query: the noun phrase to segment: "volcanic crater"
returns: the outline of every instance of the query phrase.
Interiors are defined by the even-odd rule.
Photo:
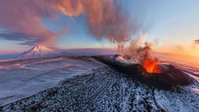
[[[121,72],[128,74],[132,78],[136,79],[146,84],[148,84],[151,86],[156,87],[161,89],[165,89],[168,90],[173,88],[171,87],[175,87],[179,85],[182,86],[184,86],[192,84],[192,79],[185,73],[180,70],[174,66],[170,64],[158,64],[159,70],[159,72],[157,73],[150,73],[144,68],[142,64],[136,63],[130,64],[118,62],[116,59],[117,55],[116,55],[111,58],[106,56],[94,56],[95,59],[116,69]]]

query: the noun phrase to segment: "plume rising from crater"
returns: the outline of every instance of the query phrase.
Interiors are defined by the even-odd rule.
[[[12,0],[2,0],[0,6],[0,14],[3,14],[0,17],[0,23],[2,27],[12,30],[21,34],[20,38],[19,36],[9,38],[9,40],[18,40],[23,42],[23,44],[34,45],[40,45],[50,44],[54,42],[57,37],[61,34],[58,32],[54,32],[48,29],[44,24],[42,18],[47,18],[51,19],[56,17],[59,14],[63,14],[67,16],[77,16],[84,15],[86,19],[87,23],[89,27],[89,32],[94,35],[94,37],[98,40],[105,38],[111,42],[118,43],[122,43],[130,40],[129,39],[130,35],[137,33],[140,27],[137,23],[137,21],[130,21],[127,13],[123,10],[121,5],[119,5],[121,1],[109,0],[50,0],[22,0],[18,1]],[[8,36],[1,36],[1,38],[8,39]]]

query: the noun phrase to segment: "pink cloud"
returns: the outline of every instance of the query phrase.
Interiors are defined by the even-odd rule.
[[[0,26],[4,27],[11,30],[15,32],[23,33],[22,37],[13,37],[13,39],[18,38],[20,40],[25,40],[25,44],[49,44],[53,42],[59,35],[59,33],[53,32],[49,30],[45,27],[41,17],[54,18],[59,12],[68,16],[78,16],[81,14],[85,15],[88,25],[90,29],[90,34],[91,32],[98,41],[104,37],[108,39],[112,42],[116,42],[118,43],[130,40],[129,39],[129,36],[139,30],[139,27],[134,20],[132,25],[128,20],[128,16],[122,12],[121,7],[112,0],[1,0],[0,7]],[[8,38],[11,40],[12,38]]]
[[[2,0],[0,4],[0,25],[6,28],[16,32],[20,32],[24,34],[26,36],[22,36],[21,39],[22,40],[29,40],[32,42],[30,43],[25,43],[28,44],[38,44],[51,43],[58,35],[57,33],[50,31],[44,26],[42,21],[42,17],[50,17],[55,16],[56,9],[54,5],[53,0],[7,0]],[[16,40],[16,37],[13,37],[13,40]]]

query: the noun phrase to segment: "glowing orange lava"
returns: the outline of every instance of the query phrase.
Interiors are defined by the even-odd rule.
[[[158,59],[156,58],[152,59],[148,56],[146,56],[143,61],[143,64],[142,65],[148,73],[160,73],[160,69],[158,63]]]

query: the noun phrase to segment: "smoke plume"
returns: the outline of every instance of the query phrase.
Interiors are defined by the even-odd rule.
[[[144,38],[146,34],[145,34],[143,35],[142,35],[133,40],[132,40],[131,44],[129,48],[129,52],[132,58],[137,59],[138,59],[139,62],[137,63],[139,63],[144,67],[147,72],[152,73],[159,73],[160,71],[160,69],[158,63],[158,58],[152,58],[151,54],[152,48],[152,44],[150,43],[145,42],[144,46],[142,48],[139,43],[140,43],[140,41]]]
[[[0,26],[6,28],[15,32],[21,33],[24,36],[19,37],[15,37],[15,36],[9,38],[11,41],[11,39],[16,40],[15,38],[25,41],[23,44],[29,44],[27,45],[35,44],[39,44],[48,43],[54,40],[58,35],[57,33],[50,31],[45,27],[44,26],[42,21],[42,17],[50,17],[54,16],[55,10],[56,12],[55,7],[53,4],[52,0],[17,0],[19,1],[13,0],[1,0],[0,7]]]
[[[141,35],[136,38],[131,40],[130,43],[128,50],[128,52],[132,57],[137,59],[141,57],[140,56],[141,51],[142,51],[144,50],[140,50],[143,48],[139,46],[142,44],[143,40],[147,35],[146,33],[145,33]]]
[[[136,24],[136,21],[129,21],[128,15],[123,11],[121,6],[116,3],[122,1],[110,0],[2,0],[0,4],[0,26],[11,30],[15,32],[21,33],[25,36],[20,37],[16,37],[20,40],[22,40],[26,43],[23,44],[33,45],[31,44],[47,44],[53,42],[59,35],[59,33],[50,31],[49,29],[45,27],[42,18],[45,17],[49,18],[53,18],[59,14],[64,14],[68,16],[76,16],[85,15],[91,34],[93,34],[96,39],[99,40],[103,38],[106,38],[112,42],[119,43],[123,43],[129,40],[129,36],[135,33],[139,30],[139,25]],[[15,37],[12,39],[16,41]],[[8,38],[11,40],[12,38]]]
[[[132,29],[132,24],[134,23],[130,23],[128,19],[128,16],[123,13],[122,10],[121,6],[117,5],[115,1],[114,3],[114,0],[59,0],[60,2],[60,8],[63,12],[64,13],[69,16],[77,16],[81,14],[85,15],[87,19],[88,24],[90,29],[90,32],[95,36],[97,40],[99,40],[103,38],[107,38],[112,42],[121,43],[129,40],[129,36],[137,31],[136,25],[135,23]]]

